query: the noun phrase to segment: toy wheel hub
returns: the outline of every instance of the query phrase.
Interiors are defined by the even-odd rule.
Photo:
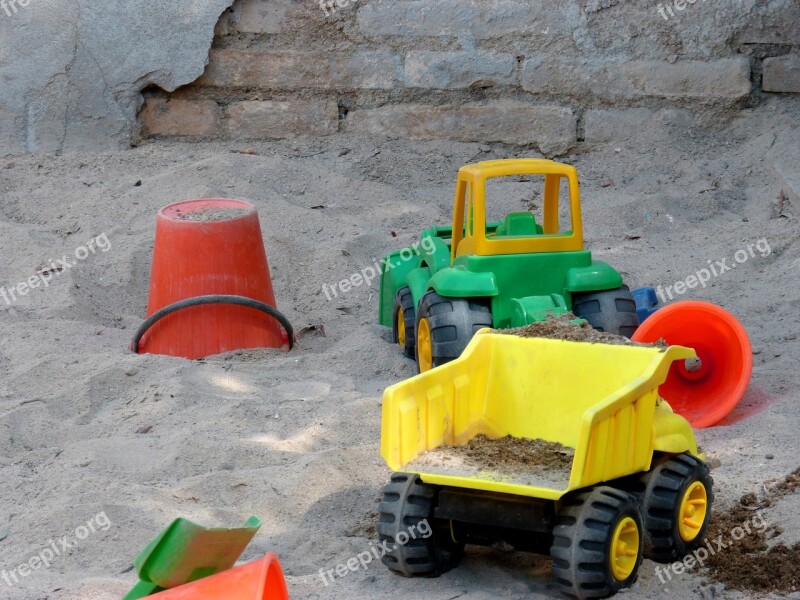
[[[406,333],[404,311],[401,307],[397,314],[397,320],[398,342],[401,347],[405,347],[406,341]]]
[[[425,372],[433,368],[432,345],[430,327],[426,318],[421,318],[418,325],[417,347],[419,367],[421,372]]]
[[[639,551],[640,537],[639,529],[635,521],[630,517],[626,517],[618,523],[612,538],[610,558],[612,575],[619,581],[625,581],[630,578],[636,566]]]
[[[691,542],[698,536],[705,522],[707,514],[708,503],[707,490],[701,481],[695,481],[687,490],[682,500],[680,509],[679,533],[682,540],[686,542]]]

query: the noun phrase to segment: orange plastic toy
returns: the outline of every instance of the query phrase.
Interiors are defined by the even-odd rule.
[[[710,427],[720,422],[735,408],[747,389],[752,373],[752,349],[746,330],[732,314],[718,306],[700,301],[683,301],[668,305],[656,311],[643,322],[632,337],[635,342],[655,342],[662,338],[669,344],[690,347],[696,351],[700,361],[675,361],[666,380],[659,388],[659,393],[677,413],[683,416],[696,428]]]
[[[158,593],[149,597],[158,600],[288,600],[289,598],[284,576],[276,554],[268,553],[261,559],[182,586]]]
[[[161,354],[194,359],[235,349],[292,346],[294,333],[288,321],[277,309],[259,219],[255,207],[245,201],[225,199],[204,199],[176,203],[161,209],[158,214],[146,321],[138,331],[132,345],[134,352]]]

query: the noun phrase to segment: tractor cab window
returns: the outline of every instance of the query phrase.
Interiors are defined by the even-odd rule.
[[[472,202],[472,198],[471,194],[472,190],[469,182],[464,182],[460,184],[459,192],[459,197],[457,201],[457,208],[459,211],[462,232],[460,232],[462,237],[468,237],[474,235],[474,208]]]
[[[566,177],[551,176],[551,189],[546,189],[546,176],[532,175],[518,176],[490,178],[486,182],[486,234],[488,239],[530,237],[548,234],[569,234],[572,229],[569,182]],[[545,198],[548,193],[555,194],[555,202],[549,207],[555,209],[557,216],[545,215]],[[553,232],[545,229],[550,224],[555,225]],[[555,220],[546,222],[546,217]]]

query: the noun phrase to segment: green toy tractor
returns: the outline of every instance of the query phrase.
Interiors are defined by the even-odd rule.
[[[422,232],[420,242],[411,247],[390,253],[381,262],[380,324],[393,328],[393,340],[400,345],[406,355],[416,359],[421,373],[458,358],[476,332],[484,327],[503,328],[518,327],[571,311],[598,330],[630,337],[639,325],[635,303],[620,274],[606,263],[592,259],[591,253],[584,248],[578,176],[575,167],[543,159],[514,159],[484,162],[465,166],[459,170],[452,227],[433,227]],[[537,223],[533,212],[511,212],[501,221],[487,222],[486,185],[491,178],[542,176],[544,180],[542,223]],[[562,227],[559,202],[562,189],[566,190],[570,223]]]

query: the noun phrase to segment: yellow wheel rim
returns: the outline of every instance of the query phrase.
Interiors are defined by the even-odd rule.
[[[691,542],[697,538],[706,520],[708,509],[708,502],[707,491],[703,483],[699,481],[695,481],[687,490],[682,500],[680,507],[678,528],[681,539],[685,542]]]
[[[420,372],[425,372],[433,369],[432,360],[432,348],[430,330],[428,322],[426,318],[421,318],[418,324],[417,343],[417,353]]]
[[[610,563],[612,574],[617,581],[623,582],[629,579],[633,573],[638,559],[640,542],[640,533],[636,522],[630,517],[626,517],[617,524],[612,538],[610,552]]]
[[[397,315],[397,320],[398,342],[400,346],[404,348],[406,344],[406,334],[404,312],[403,308],[399,308]]]

